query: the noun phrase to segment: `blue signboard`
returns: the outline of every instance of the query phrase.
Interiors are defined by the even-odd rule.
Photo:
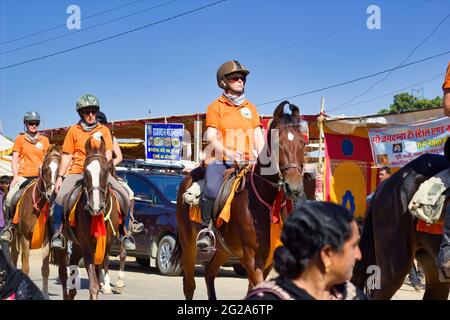
[[[182,141],[184,130],[184,125],[177,123],[147,123],[145,132],[146,160],[166,160],[177,161],[181,160]]]

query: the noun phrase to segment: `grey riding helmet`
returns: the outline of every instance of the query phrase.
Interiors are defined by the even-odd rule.
[[[28,122],[36,121],[39,122],[41,121],[40,115],[36,112],[34,111],[28,111],[30,112],[26,112],[23,119],[23,123],[26,124]]]

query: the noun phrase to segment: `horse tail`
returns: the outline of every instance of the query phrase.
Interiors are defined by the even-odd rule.
[[[351,281],[359,288],[362,290],[365,288],[366,282],[370,274],[367,272],[370,265],[376,265],[375,247],[374,243],[373,220],[373,205],[370,205],[366,213],[365,221],[363,227],[361,238],[359,244],[362,255],[362,259],[356,263],[353,272],[353,276]]]
[[[174,267],[174,270],[181,268],[182,260],[182,247],[179,238],[179,231],[177,227],[177,231],[175,239],[176,240],[175,247],[173,251],[173,253],[171,257],[171,263]]]

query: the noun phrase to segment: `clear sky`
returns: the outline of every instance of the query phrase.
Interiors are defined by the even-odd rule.
[[[222,93],[216,84],[215,73],[220,64],[231,59],[240,60],[251,72],[247,80],[246,95],[257,107],[260,114],[271,114],[277,105],[263,103],[340,83],[397,66],[423,41],[450,12],[450,0],[387,0],[310,1],[278,0],[231,0],[99,43],[15,67],[5,68],[10,65],[75,47],[175,16],[218,1],[216,0],[83,0],[0,0],[0,88],[0,117],[4,134],[13,138],[22,128],[22,117],[26,111],[37,110],[43,118],[41,129],[71,125],[79,119],[75,109],[76,99],[87,92],[97,96],[109,120],[131,119],[152,116],[172,115],[205,112],[207,105]],[[342,105],[383,78],[386,74],[292,99],[305,115],[319,112],[321,96],[325,97],[325,110],[334,115],[358,115],[374,113],[392,103],[392,92],[435,78],[406,90],[416,89],[415,95],[431,98],[441,95],[445,69],[450,59],[449,54],[397,70],[367,93],[352,102],[374,100],[354,105]],[[411,62],[450,50],[450,17],[440,25],[430,38],[418,48],[406,62]],[[78,5],[81,11],[81,31],[66,29],[66,20],[71,15],[65,12],[69,5]],[[369,30],[366,21],[370,15],[366,12],[369,5],[377,5],[381,12],[381,29]],[[60,25],[53,30],[15,41],[9,41]],[[62,37],[40,44],[36,43],[58,36]]]

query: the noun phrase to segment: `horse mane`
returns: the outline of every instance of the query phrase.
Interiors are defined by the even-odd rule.
[[[54,153],[61,154],[62,150],[61,146],[58,144],[51,144],[47,150],[45,156],[47,156]]]
[[[95,138],[92,137],[87,140],[85,144],[86,156],[94,155],[96,154],[100,154],[105,155],[106,151],[106,148],[104,138],[102,137],[101,136],[99,140]]]

